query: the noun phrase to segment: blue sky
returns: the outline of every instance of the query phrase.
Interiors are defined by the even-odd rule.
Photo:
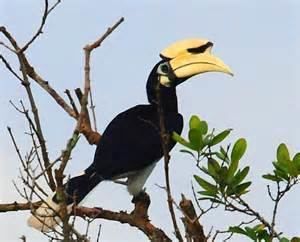
[[[276,145],[285,141],[293,152],[300,151],[299,57],[300,32],[297,25],[300,21],[299,11],[300,3],[295,0],[278,0],[252,1],[224,0],[150,1],[126,1],[116,0],[101,2],[92,0],[87,3],[78,0],[64,1],[50,17],[43,34],[29,50],[28,55],[32,63],[43,76],[61,93],[67,88],[72,89],[83,85],[83,46],[94,40],[121,16],[125,16],[125,21],[116,32],[112,34],[102,47],[93,53],[91,74],[97,112],[98,128],[102,131],[112,118],[121,111],[140,103],[146,103],[145,82],[152,67],[159,59],[159,51],[176,40],[192,37],[203,37],[211,40],[214,44],[213,52],[232,68],[235,74],[234,78],[216,73],[210,73],[195,77],[178,87],[178,95],[180,110],[186,121],[193,114],[197,114],[209,122],[210,126],[218,129],[233,128],[232,140],[238,137],[245,137],[248,141],[249,147],[243,165],[251,165],[250,177],[254,181],[248,201],[267,218],[271,215],[271,203],[266,194],[266,183],[261,179],[261,175],[271,170],[271,162],[275,157]],[[19,199],[12,185],[12,180],[17,180],[19,164],[6,130],[7,125],[12,126],[23,152],[29,149],[29,138],[24,135],[24,131],[27,127],[23,117],[8,104],[9,99],[15,102],[26,97],[23,87],[0,65],[0,106],[1,110],[0,133],[0,202],[10,202]],[[33,85],[40,111],[50,154],[54,159],[64,146],[74,127],[74,122],[39,88]],[[0,25],[4,25],[23,43],[28,39],[39,24],[42,6],[42,1],[34,1],[0,0]],[[170,218],[166,210],[165,195],[155,184],[164,184],[162,161],[156,168],[146,184],[147,189],[152,199],[150,214],[153,221],[171,234]],[[117,210],[131,210],[130,198],[124,188],[110,183],[102,183],[87,200],[85,205],[100,206]],[[171,173],[175,199],[179,199],[181,192],[191,195],[190,180],[197,169],[189,158],[179,152],[179,147],[172,151]],[[17,241],[19,236],[25,234],[29,241],[41,241],[38,233],[27,228],[25,222],[28,212],[0,214],[1,236],[3,241]],[[278,228],[291,237],[299,232],[297,221],[300,215],[298,205],[300,201],[299,188],[295,188],[280,205]],[[114,223],[101,221],[103,225],[102,234],[103,241],[131,241],[146,241],[144,236],[132,228]],[[92,159],[94,150],[82,139],[74,152],[72,160],[67,169],[71,175],[77,174],[89,165]],[[238,224],[240,216],[229,216],[220,209],[202,219],[206,232],[212,227],[225,229],[227,224]],[[0,53],[8,53],[1,47]],[[16,63],[14,58],[10,58],[11,63]]]

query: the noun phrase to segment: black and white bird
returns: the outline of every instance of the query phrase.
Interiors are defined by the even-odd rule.
[[[160,102],[163,113],[166,131],[170,134],[175,131],[179,134],[182,132],[183,124],[183,117],[178,111],[176,91],[177,86],[191,77],[195,75],[207,72],[222,72],[232,75],[231,69],[219,59],[211,54],[212,42],[202,39],[186,39],[175,43],[163,50],[160,54],[161,59],[154,67],[150,73],[146,87],[149,104],[141,104],[133,107],[119,114],[109,123],[102,136],[96,150],[93,162],[81,175],[70,179],[65,186],[68,207],[70,211],[73,204],[79,204],[86,197],[89,192],[99,184],[102,180],[114,180],[122,178],[127,178],[127,185],[128,191],[131,195],[136,196],[142,191],[145,183],[158,161],[162,158],[163,152],[160,131],[158,108],[158,91],[160,96]],[[45,204],[41,205],[28,220],[28,225],[42,231],[49,231],[60,221],[58,217],[53,215],[55,211],[59,211],[60,207],[55,194],[46,200]],[[174,147],[176,142],[171,139],[167,147],[169,152]]]

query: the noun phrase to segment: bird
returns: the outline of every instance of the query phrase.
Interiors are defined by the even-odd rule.
[[[206,39],[198,38],[191,38],[180,40],[173,43],[161,51],[160,55],[160,59],[154,66],[149,75],[146,85],[146,91],[148,99],[148,104],[140,104],[118,114],[108,125],[104,131],[97,146],[92,164],[80,175],[72,178],[64,185],[66,196],[67,209],[70,214],[73,204],[78,205],[101,181],[108,180],[114,181],[123,178],[127,179],[126,183],[128,192],[135,198],[142,192],[147,179],[153,170],[158,161],[163,157],[164,152],[162,143],[161,128],[159,110],[161,110],[165,132],[170,135],[174,132],[181,134],[183,127],[183,117],[178,110],[178,102],[176,92],[176,87],[187,80],[196,75],[208,72],[218,72],[233,75],[231,69],[220,59],[212,55],[211,51],[213,46],[212,42]],[[28,225],[38,230],[45,232],[51,231],[60,221],[59,217],[54,215],[54,211],[58,212],[60,208],[59,202],[55,192],[35,211],[33,211],[28,221]],[[167,152],[170,152],[177,142],[170,138],[166,145]]]

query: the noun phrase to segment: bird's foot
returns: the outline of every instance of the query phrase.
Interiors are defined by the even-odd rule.
[[[138,217],[142,217],[147,219],[148,217],[148,209],[150,205],[150,198],[148,194],[143,190],[137,195],[133,197],[132,202],[135,206],[134,210],[132,211],[132,215],[133,214]]]
[[[146,193],[146,189],[145,188],[136,195],[134,195],[131,202],[135,204],[139,202],[143,202],[147,200],[150,200],[149,195]]]

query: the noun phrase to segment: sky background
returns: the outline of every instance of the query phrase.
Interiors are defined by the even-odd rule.
[[[33,44],[28,52],[28,57],[36,69],[58,91],[63,95],[63,90],[81,87],[83,83],[83,46],[93,41],[98,37],[121,16],[125,16],[125,22],[93,53],[91,75],[97,114],[97,124],[101,133],[115,115],[137,104],[146,103],[145,83],[152,68],[159,60],[159,52],[175,40],[193,37],[206,38],[214,42],[213,53],[231,67],[235,74],[234,78],[216,73],[210,73],[195,77],[178,87],[179,108],[187,123],[191,114],[197,114],[218,130],[234,128],[230,141],[244,136],[248,142],[248,151],[241,165],[251,165],[249,177],[253,182],[250,193],[246,197],[250,204],[267,218],[271,217],[272,203],[267,195],[266,184],[261,175],[271,171],[276,149],[279,143],[285,142],[293,153],[300,150],[300,111],[299,94],[300,90],[299,71],[300,49],[299,10],[300,4],[299,0],[251,0],[191,0],[181,1],[163,0],[125,1],[121,0],[101,1],[92,0],[88,1],[71,0],[62,2],[49,18],[43,35]],[[17,103],[20,99],[26,100],[25,89],[0,64],[0,202],[21,201],[12,184],[13,179],[19,184],[18,175],[19,163],[5,126],[11,126],[23,153],[30,148],[29,138],[23,132],[28,129],[24,118],[9,105],[9,99]],[[74,121],[63,112],[46,93],[34,84],[32,87],[36,97],[51,158],[57,158],[74,128]],[[28,40],[39,24],[42,11],[43,1],[0,0],[0,25],[4,25],[15,36],[20,44]],[[149,213],[153,223],[163,228],[170,236],[172,233],[171,221],[167,208],[166,193],[154,184],[164,185],[163,162],[160,162],[147,182],[146,187],[152,201]],[[108,182],[100,184],[83,205],[98,206],[114,210],[132,210],[130,199],[124,187]],[[172,151],[171,176],[174,197],[178,202],[182,192],[191,197],[191,178],[197,171],[193,162],[186,155],[179,152],[179,145]],[[1,241],[19,241],[20,235],[26,235],[29,242],[42,241],[40,234],[27,227],[26,222],[28,212],[0,213]],[[299,217],[300,187],[293,189],[282,202],[279,209],[277,230],[283,232],[288,236],[299,235]],[[148,241],[143,234],[126,225],[99,220],[91,227],[92,235],[96,232],[98,224],[102,224],[102,241]],[[79,173],[91,163],[95,147],[90,146],[82,138],[73,153],[73,158],[67,168],[67,172],[72,175]],[[217,229],[226,229],[228,225],[234,225],[240,223],[241,216],[225,213],[221,208],[201,218],[207,234],[212,225]],[[8,52],[0,45],[0,53],[8,56]],[[15,58],[8,57],[11,63],[17,66]],[[244,241],[241,237],[230,241]]]

